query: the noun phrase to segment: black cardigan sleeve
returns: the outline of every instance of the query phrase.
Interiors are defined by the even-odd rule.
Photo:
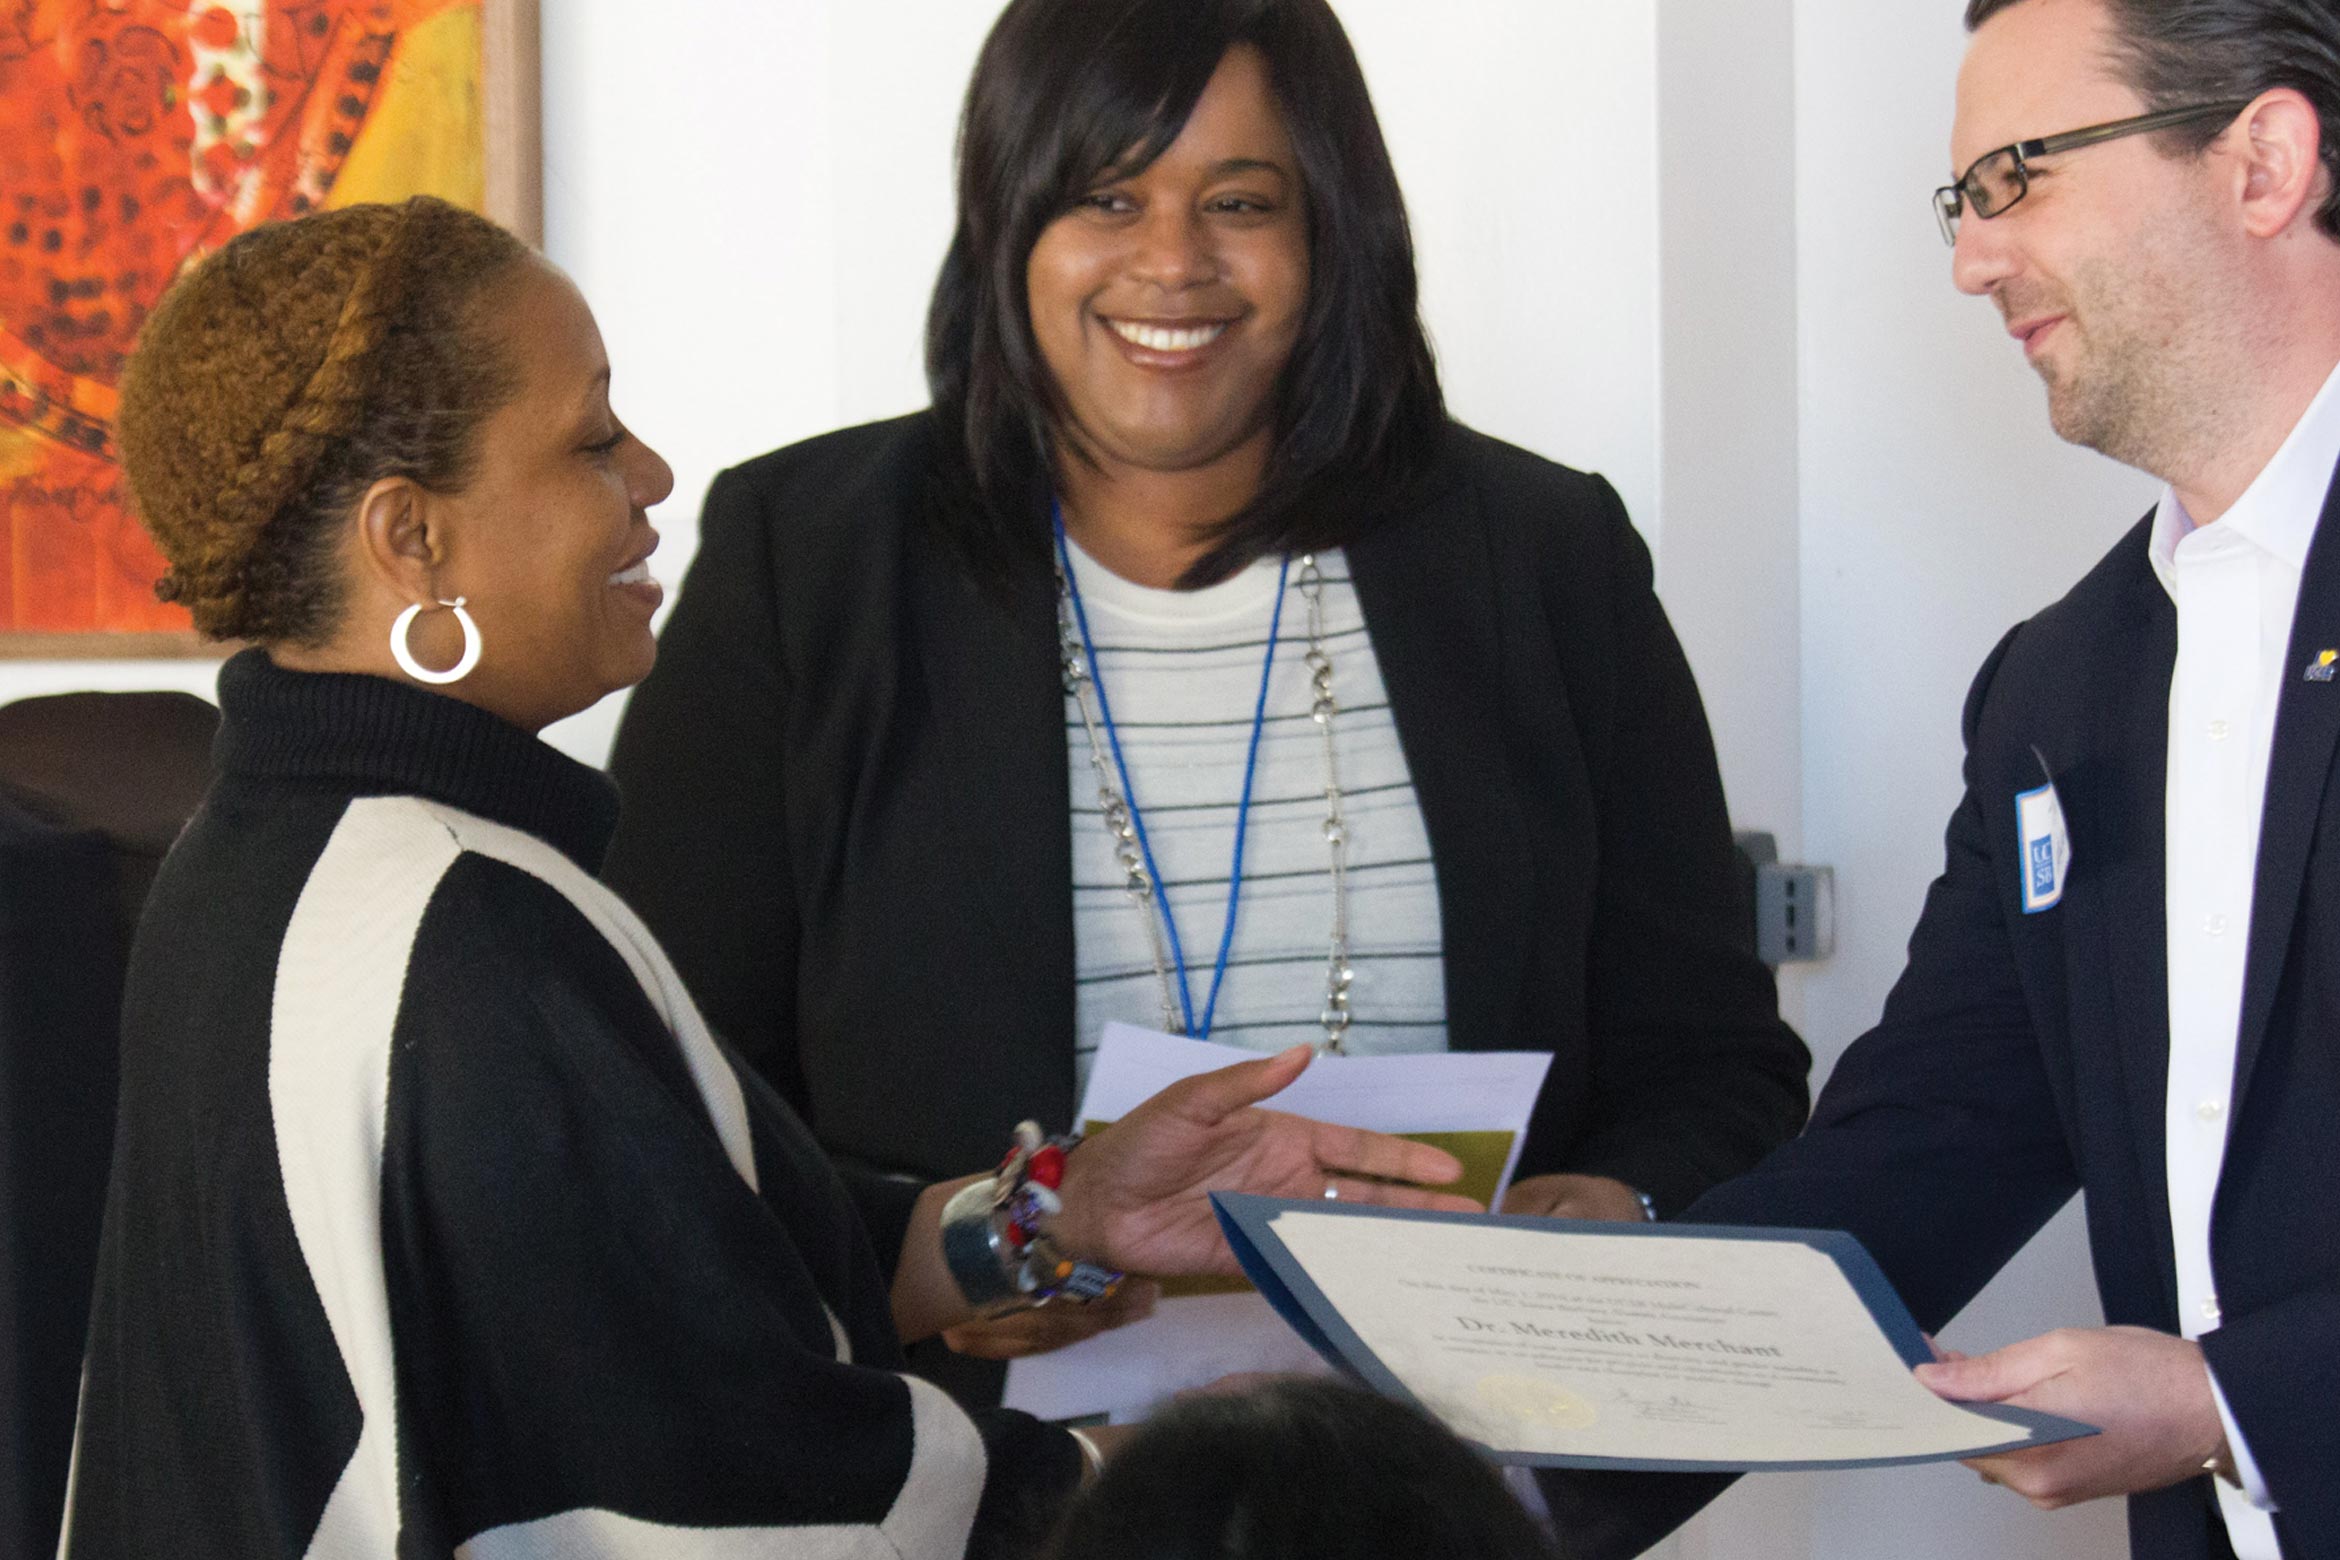
[[[1802,1127],[1808,1105],[1808,1051],[1778,1015],[1775,983],[1753,947],[1753,917],[1736,859],[1712,740],[1691,670],[1655,594],[1650,555],[1608,483],[1588,480],[1599,517],[1588,556],[1547,556],[1547,573],[1566,572],[1575,586],[1552,578],[1545,600],[1557,606],[1596,583],[1601,600],[1585,614],[1607,630],[1596,643],[1578,625],[1553,627],[1579,660],[1597,652],[1605,666],[1570,677],[1594,785],[1598,830],[1597,879],[1587,989],[1594,1100],[1588,1133],[1572,1147],[1566,1169],[1614,1177],[1649,1194],[1663,1214],[1675,1214],[1709,1186],[1746,1169]]]
[[[765,505],[743,474],[729,470],[715,479],[703,510],[700,547],[661,640],[657,670],[631,697],[610,760],[625,805],[602,875],[655,932],[712,1027],[800,1113],[809,1117],[795,1030],[800,928],[785,801],[784,746],[790,681],[780,643],[777,567]],[[840,1163],[839,1168],[889,1278],[921,1184]]]
[[[795,1056],[796,956],[800,933],[783,794],[785,709],[790,687],[779,640],[776,581],[768,527],[752,488],[734,471],[717,477],[704,506],[700,547],[661,640],[656,671],[630,698],[610,762],[625,805],[602,875],[659,936],[711,1026],[802,1111],[806,1101]]]

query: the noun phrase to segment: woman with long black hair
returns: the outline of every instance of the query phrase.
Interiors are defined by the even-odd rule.
[[[632,701],[613,760],[628,805],[609,873],[666,941],[715,1022],[798,1104],[833,1155],[902,1175],[905,1195],[989,1145],[1032,1104],[1066,1117],[1103,1023],[1114,1018],[1264,1049],[1302,1039],[1347,1052],[1532,1049],[1552,1052],[1512,1209],[1631,1220],[1673,1211],[1794,1132],[1804,1117],[1806,1057],[1753,950],[1710,739],[1690,672],[1652,591],[1650,560],[1610,486],[1449,422],[1422,322],[1406,211],[1357,60],[1324,0],[1013,0],[982,50],[962,124],[957,230],[930,308],[930,410],[783,449],[721,475],[659,668]],[[1095,1307],[1075,1322],[1030,1320],[956,1336],[973,1353],[1050,1347],[1117,1314]]]

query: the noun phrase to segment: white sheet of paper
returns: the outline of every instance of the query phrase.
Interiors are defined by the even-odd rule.
[[[1272,1229],[1361,1339],[1412,1395],[1463,1435],[1496,1450],[1612,1459],[1701,1461],[1733,1466],[1949,1456],[2025,1438],[2031,1432],[1948,1404],[1918,1384],[1839,1266],[1824,1253],[1797,1241],[1608,1235],[1584,1230],[1329,1216],[1296,1209],[1276,1214]]]
[[[1241,1371],[1318,1372],[1327,1368],[1255,1292],[1166,1299],[1149,1319],[1053,1353],[1010,1362],[1005,1404],[1052,1420],[1110,1414],[1117,1423],[1142,1418],[1174,1394]],[[1321,1057],[1267,1108],[1385,1132],[1508,1131],[1515,1136],[1496,1197],[1511,1180],[1550,1060],[1545,1053],[1436,1053],[1375,1057]],[[1255,1051],[1167,1035],[1119,1023],[1106,1025],[1079,1114],[1083,1121],[1116,1121],[1173,1082],[1259,1056]]]

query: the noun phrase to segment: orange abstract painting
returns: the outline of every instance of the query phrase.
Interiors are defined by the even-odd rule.
[[[108,636],[185,630],[185,613],[157,602],[151,589],[163,566],[132,515],[112,442],[119,375],[145,315],[183,267],[248,227],[318,208],[429,192],[480,209],[486,188],[480,0],[0,0],[0,637],[83,636],[94,653]]]

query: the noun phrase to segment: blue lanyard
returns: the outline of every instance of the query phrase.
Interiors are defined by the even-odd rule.
[[[1212,1030],[1217,1000],[1228,968],[1241,891],[1249,809],[1255,783],[1269,684],[1280,638],[1280,621],[1289,570],[1288,554],[1281,565],[1269,636],[1253,720],[1236,826],[1227,910],[1212,979],[1200,1023],[1196,1022],[1186,962],[1163,876],[1155,861],[1098,662],[1070,552],[1060,504],[1052,499],[1052,519],[1059,559],[1081,637],[1082,646],[1126,804],[1167,934],[1181,1009],[1189,1036],[1206,1041]]]

